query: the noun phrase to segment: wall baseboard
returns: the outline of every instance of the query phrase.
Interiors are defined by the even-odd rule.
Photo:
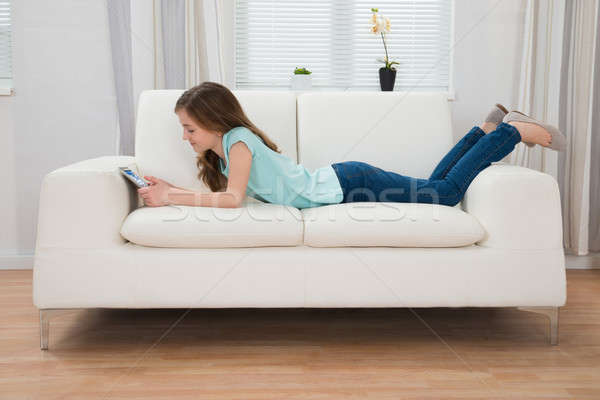
[[[0,270],[26,269],[33,269],[34,254],[0,254]]]
[[[580,256],[569,254],[565,254],[565,261],[568,269],[600,269],[600,253],[590,253],[587,255]]]
[[[34,254],[0,254],[0,270],[25,269],[33,269]],[[567,269],[600,269],[600,253],[590,253],[589,255],[579,256],[567,254],[566,256],[566,263]]]

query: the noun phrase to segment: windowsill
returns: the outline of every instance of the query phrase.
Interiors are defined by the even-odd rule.
[[[387,92],[365,88],[351,88],[329,87],[312,87],[311,89],[303,90],[294,90],[289,87],[281,86],[277,86],[265,87],[257,86],[255,87],[237,88],[234,90],[264,90],[287,91],[293,92],[297,94],[313,92],[333,91],[342,92],[373,92],[388,93],[399,92],[416,91],[414,92],[423,91],[437,91],[446,93],[448,101],[455,101],[455,94],[454,90],[450,90],[420,89],[403,89]]]
[[[0,96],[11,96],[15,94],[13,88],[0,88]]]

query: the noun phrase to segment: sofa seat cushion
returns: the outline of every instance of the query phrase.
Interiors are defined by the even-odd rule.
[[[454,247],[472,245],[484,237],[485,231],[477,219],[457,207],[433,204],[384,202],[352,202],[302,209],[304,224],[304,244],[315,247],[374,246],[403,247]]]
[[[302,244],[303,234],[303,224],[299,210],[293,207],[259,202],[248,201],[240,208],[223,208],[180,206],[146,207],[138,208],[127,216],[120,230],[121,235],[129,241],[139,245],[155,247],[190,248],[220,248],[274,246],[294,246]]]

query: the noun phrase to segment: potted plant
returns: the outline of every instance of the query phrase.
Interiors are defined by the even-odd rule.
[[[390,19],[378,14],[378,8],[371,8],[372,13],[371,20],[371,33],[376,34],[380,34],[382,39],[385,52],[385,59],[378,59],[379,62],[383,62],[386,66],[379,68],[379,74],[380,86],[382,91],[393,91],[395,82],[396,74],[395,64],[401,64],[396,61],[390,61],[387,48],[385,34],[390,32],[391,28],[391,23]]]
[[[292,79],[292,90],[308,90],[312,88],[311,74],[313,73],[304,67],[300,68],[296,67],[293,74]]]

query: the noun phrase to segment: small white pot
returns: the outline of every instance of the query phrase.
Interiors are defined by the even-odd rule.
[[[293,74],[291,80],[291,84],[292,90],[310,90],[312,87],[312,75],[310,74]]]

